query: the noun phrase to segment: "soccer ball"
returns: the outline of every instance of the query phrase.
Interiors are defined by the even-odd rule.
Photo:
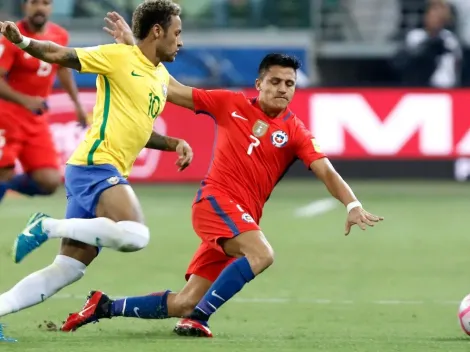
[[[464,332],[468,335],[470,335],[470,294],[469,294],[462,300],[459,307],[458,316],[460,324]]]

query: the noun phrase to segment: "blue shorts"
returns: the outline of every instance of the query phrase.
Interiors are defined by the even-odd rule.
[[[72,165],[68,164],[65,169],[65,184],[67,200],[66,218],[81,218],[87,219],[96,217],[96,209],[101,193],[109,188],[119,184],[128,184],[128,182],[119,172],[115,167],[109,164],[85,166]]]

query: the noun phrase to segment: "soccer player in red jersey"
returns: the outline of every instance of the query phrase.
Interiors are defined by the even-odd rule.
[[[333,196],[343,203],[347,210],[345,234],[349,234],[352,225],[357,224],[362,230],[384,219],[364,210],[352,191],[321,151],[312,134],[288,106],[294,95],[296,83],[296,72],[300,65],[298,59],[282,54],[271,54],[266,56],[260,64],[256,88],[259,93],[257,97],[247,98],[244,94],[225,90],[201,90],[182,85],[171,78],[167,101],[212,117],[217,127],[214,157],[208,173],[196,195],[192,208],[192,223],[195,231],[202,241],[186,272],[187,285],[179,292],[164,291],[145,296],[112,300],[102,292],[93,290],[81,311],[70,315],[62,327],[62,331],[72,331],[84,325],[99,319],[120,316],[147,319],[163,319],[171,317],[185,317],[175,326],[175,332],[181,335],[212,337],[208,324],[209,317],[253,279],[269,267],[274,262],[274,252],[259,225],[263,207],[274,188],[293,162],[299,159],[322,181]],[[115,14],[108,15],[111,21],[118,25],[117,31],[111,31],[117,40],[130,44],[133,38],[122,40],[121,35],[130,31],[123,24],[124,20]]]
[[[61,183],[61,177],[58,165],[58,158],[49,128],[47,118],[47,98],[50,94],[57,74],[62,86],[67,92],[75,105],[79,122],[84,126],[86,125],[86,114],[79,102],[77,89],[71,72],[68,68],[60,67],[38,60],[23,51],[4,38],[0,42],[0,201],[8,189],[30,196],[52,194]],[[65,46],[68,44],[68,34],[66,30],[48,20],[52,11],[52,0],[23,0],[23,7],[25,18],[16,24],[21,32],[29,37],[42,40],[49,40]],[[15,175],[14,168],[16,160],[20,160],[25,174]]]

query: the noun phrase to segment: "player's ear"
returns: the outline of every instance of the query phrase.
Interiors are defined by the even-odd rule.
[[[261,81],[258,77],[255,81],[255,87],[259,92],[261,89]]]
[[[159,39],[162,35],[163,33],[163,29],[159,24],[155,24],[152,28],[152,33],[155,39]]]

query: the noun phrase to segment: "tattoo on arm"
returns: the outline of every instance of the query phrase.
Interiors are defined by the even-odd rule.
[[[26,48],[22,49],[31,55],[43,61],[55,64],[81,71],[81,65],[77,54],[75,49],[61,46],[50,41],[31,40],[30,44]]]
[[[152,132],[151,136],[148,142],[147,143],[146,148],[159,150],[166,151],[175,151],[177,146],[179,142],[179,139],[171,137],[161,135],[155,132]]]

